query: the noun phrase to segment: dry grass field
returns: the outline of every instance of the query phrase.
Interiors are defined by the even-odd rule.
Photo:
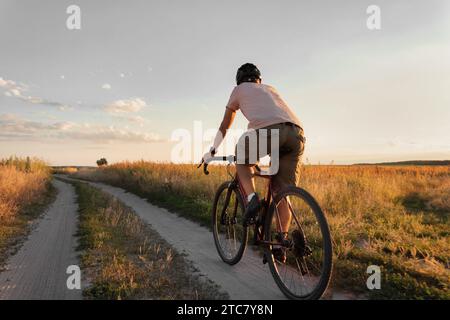
[[[4,220],[12,218],[16,215],[25,207],[37,201],[45,190],[50,176],[50,172],[44,163],[36,159],[32,160],[28,159],[11,158],[0,161],[0,219]]]
[[[327,216],[331,229],[334,245],[335,265],[333,285],[375,298],[390,299],[449,299],[450,271],[450,225],[449,221],[450,203],[450,166],[303,166],[300,186],[308,190],[317,199]],[[80,170],[74,175],[80,178],[105,182],[128,190],[144,197],[155,203],[178,212],[204,225],[209,225],[211,205],[215,190],[219,184],[229,178],[224,166],[211,166],[211,174],[206,176],[192,165],[161,164],[141,161],[120,163],[99,169]],[[382,290],[366,290],[366,268],[372,264],[380,265],[382,272]],[[261,181],[258,188],[264,188]]]
[[[23,159],[12,157],[11,158],[0,160],[0,266],[7,254],[21,236],[25,234],[30,221],[38,216],[45,205],[49,203],[54,193],[50,183],[51,178],[50,171],[44,162],[37,159]]]

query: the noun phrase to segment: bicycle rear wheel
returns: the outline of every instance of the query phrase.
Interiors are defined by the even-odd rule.
[[[212,218],[213,232],[215,244],[218,252],[223,261],[228,264],[233,265],[240,261],[245,251],[248,237],[248,228],[243,228],[243,219],[245,211],[244,203],[241,196],[233,182],[224,182],[218,189],[216,193],[213,205]]]
[[[332,263],[332,244],[328,225],[325,217],[319,205],[311,195],[303,189],[294,187],[288,187],[276,196],[269,210],[265,227],[265,240],[270,242],[265,253],[270,269],[275,281],[282,292],[290,299],[303,300],[319,299],[327,288],[331,277]],[[288,234],[282,233],[281,227],[283,219],[280,220],[280,212],[283,206],[291,212],[291,220]]]

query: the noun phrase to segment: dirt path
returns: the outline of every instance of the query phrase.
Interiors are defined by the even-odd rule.
[[[78,265],[76,250],[76,240],[74,236],[77,226],[77,206],[74,188],[68,184],[55,179],[54,184],[58,191],[58,195],[56,200],[47,211],[18,252],[7,261],[7,271],[0,273],[0,299],[81,299],[81,290],[68,290],[66,283],[67,277],[66,270],[69,265]]]
[[[126,192],[122,189],[98,183],[92,183],[92,185],[116,197],[128,206],[134,209],[139,216],[148,223],[171,245],[180,252],[186,253],[188,260],[192,261],[197,269],[229,294],[231,299],[284,299],[284,297],[274,282],[267,266],[262,264],[262,260],[252,250],[248,250],[240,263],[234,266],[224,264],[217,253],[213,240],[212,233],[207,229],[195,223],[161,208],[152,205],[145,200],[133,194]]]
[[[131,208],[145,221],[151,225],[167,242],[180,252],[186,253],[188,258],[201,273],[217,284],[230,295],[230,299],[285,299],[284,295],[280,292],[271,275],[267,264],[263,266],[262,259],[253,250],[248,249],[243,258],[236,266],[230,266],[222,262],[217,253],[213,240],[213,235],[208,229],[164,209],[155,206],[143,199],[122,189],[99,183],[89,183],[92,185],[114,196]],[[333,294],[333,299],[347,299],[352,297],[344,293],[337,292]]]

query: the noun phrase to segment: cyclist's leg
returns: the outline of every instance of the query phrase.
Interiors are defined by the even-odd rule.
[[[250,130],[241,136],[235,149],[236,160],[237,158],[236,165],[237,174],[240,183],[246,194],[247,195],[254,193],[256,189],[254,179],[254,167],[258,162],[260,157],[259,150],[259,130]]]
[[[303,135],[300,129],[296,127],[287,127],[282,129],[288,131],[279,135],[286,135],[285,142],[280,147],[280,151],[279,170],[277,174],[273,179],[273,186],[275,194],[287,186],[296,186],[298,182],[300,173],[301,159],[304,149],[304,140]],[[281,201],[277,207],[280,220],[280,232],[288,232],[292,217],[289,206],[289,199],[286,198]]]
[[[255,192],[255,184],[253,174],[253,167],[252,165],[240,164],[236,164],[236,169],[240,184],[244,190],[245,194],[249,195]]]

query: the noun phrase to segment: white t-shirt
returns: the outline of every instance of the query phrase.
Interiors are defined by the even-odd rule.
[[[276,90],[276,89],[268,85],[250,82],[244,82],[234,88],[226,108],[236,111],[240,109],[249,122],[248,127],[250,129],[258,129],[279,123],[290,122],[302,127],[300,120],[297,117],[291,109],[284,101]]]

